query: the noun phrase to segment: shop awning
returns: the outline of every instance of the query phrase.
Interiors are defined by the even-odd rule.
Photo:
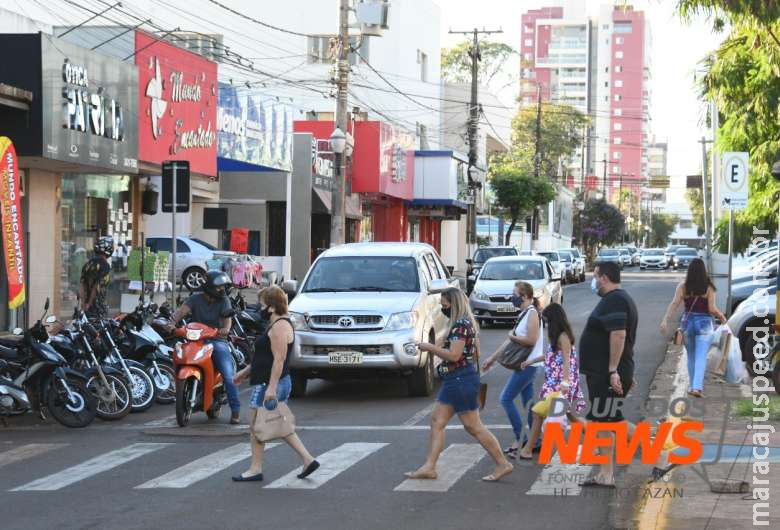
[[[428,217],[446,219],[458,219],[461,214],[467,213],[469,204],[465,202],[452,199],[416,199],[407,203],[409,217],[420,217],[424,216]]]
[[[321,213],[330,214],[332,211],[332,193],[329,191],[314,187],[312,190],[312,213]]]

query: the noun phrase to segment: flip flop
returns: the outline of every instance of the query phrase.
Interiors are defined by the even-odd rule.
[[[232,479],[235,482],[240,482],[263,481],[263,472],[254,475],[248,476],[239,475],[237,476],[233,476]]]
[[[515,448],[509,447],[505,449],[504,448],[503,452],[507,457],[512,459],[516,459],[518,454],[518,448]]]
[[[321,464],[317,460],[313,460],[301,473],[297,475],[297,479],[305,479],[319,468]]]
[[[612,489],[616,488],[615,484],[606,484],[599,482],[594,478],[589,478],[579,484],[580,487],[597,487],[608,488]]]
[[[674,468],[679,464],[669,464],[666,468],[662,468],[654,467],[651,473],[651,476],[647,483],[657,482],[670,472]]]
[[[527,457],[523,455],[520,453],[518,453],[517,456],[518,459],[529,461],[533,460],[533,456],[529,457]]]

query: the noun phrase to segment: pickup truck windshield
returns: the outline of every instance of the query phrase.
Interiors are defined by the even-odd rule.
[[[333,292],[420,292],[416,261],[412,258],[386,257],[356,257],[336,257],[319,259],[315,264],[302,290],[302,293]]]
[[[517,250],[513,248],[486,248],[477,250],[474,256],[474,262],[479,263],[484,263],[489,259],[495,257],[510,256],[517,255]]]

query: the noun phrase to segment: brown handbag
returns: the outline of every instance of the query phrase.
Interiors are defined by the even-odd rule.
[[[274,410],[268,410],[264,406],[257,409],[255,419],[251,428],[256,439],[261,442],[285,438],[295,432],[295,418],[286,403],[279,402]]]

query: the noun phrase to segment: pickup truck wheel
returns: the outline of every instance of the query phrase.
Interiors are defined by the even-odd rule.
[[[415,369],[407,379],[408,392],[411,397],[426,397],[431,395],[434,389],[435,381],[434,376],[433,355],[429,353],[427,359],[425,366]]]
[[[306,392],[308,379],[302,374],[294,373],[290,374],[291,378],[291,398],[301,398],[305,396]]]

